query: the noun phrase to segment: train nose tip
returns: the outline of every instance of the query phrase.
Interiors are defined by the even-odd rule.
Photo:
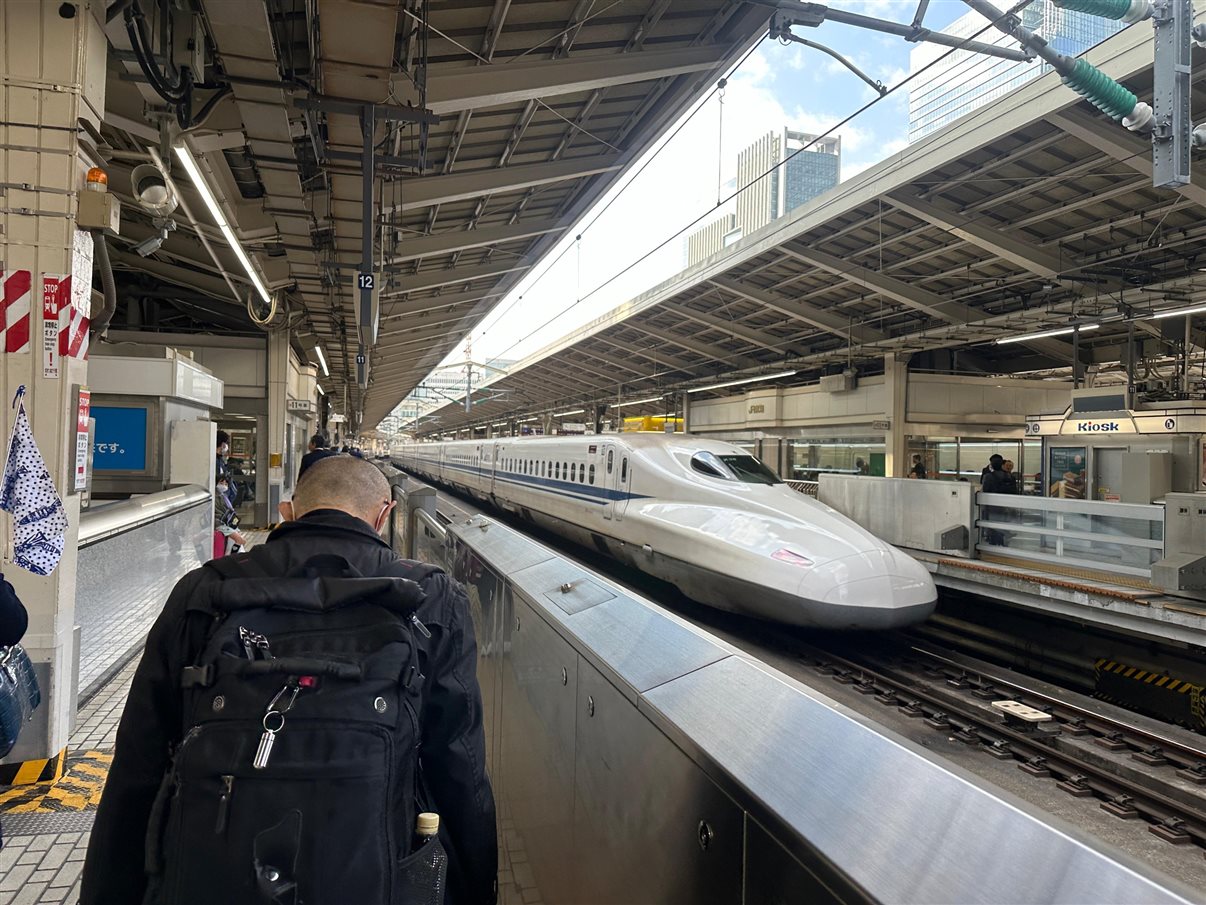
[[[888,628],[912,624],[924,620],[933,612],[936,604],[936,589],[928,572],[920,563],[905,554],[890,550],[871,551],[830,561],[815,569],[800,582],[799,595],[832,606],[835,614],[840,613],[867,628]]]

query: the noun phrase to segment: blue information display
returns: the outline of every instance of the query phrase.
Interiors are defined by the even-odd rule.
[[[94,471],[143,471],[147,465],[147,409],[143,407],[93,406],[90,411],[96,423],[94,439]]]

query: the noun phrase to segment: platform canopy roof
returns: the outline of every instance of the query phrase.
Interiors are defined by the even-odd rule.
[[[471,411],[450,402],[421,420],[419,434],[445,433],[602,403],[626,402],[622,415],[654,414],[672,409],[663,396],[743,377],[795,371],[777,383],[805,383],[852,365],[873,374],[888,356],[908,356],[916,366],[988,375],[1069,371],[1074,357],[1069,335],[998,346],[996,340],[1084,324],[1079,343],[1081,366],[1117,367],[1131,345],[1138,359],[1172,355],[1185,338],[1185,317],[1154,319],[1150,315],[1206,303],[1206,173],[1195,167],[1192,183],[1177,190],[1153,188],[1150,140],[1130,133],[1083,102],[1050,72],[931,135],[520,363],[475,394]],[[1131,27],[1091,51],[1087,58],[1146,98],[1151,94],[1152,29]],[[1206,103],[1206,92],[1195,86],[1194,110]],[[1196,328],[1191,343],[1206,346]]]
[[[314,343],[322,347],[332,375],[321,381],[339,409],[368,428],[378,423],[460,340],[561,235],[688,106],[764,33],[772,9],[739,0],[658,0],[512,2],[508,0],[262,0],[191,0],[186,4],[135,0],[148,36],[157,42],[164,8],[172,8],[178,46],[195,17],[207,40],[205,75],[193,92],[194,122],[184,135],[205,179],[271,288],[284,293],[298,353],[315,362]],[[255,332],[245,309],[249,286],[241,265],[214,225],[201,198],[179,165],[172,174],[195,217],[176,212],[176,231],[148,258],[135,253],[132,245],[157,233],[151,217],[135,205],[128,173],[155,149],[167,160],[179,138],[174,115],[138,63],[125,17],[130,1],[109,6],[110,60],[103,130],[94,140],[111,167],[110,185],[127,202],[121,238],[113,249],[122,298],[116,326],[176,332]],[[380,341],[369,353],[371,382],[364,392],[356,384],[356,324],[352,287],[361,257],[363,104],[375,105],[371,137],[379,163],[373,190],[376,268],[384,275]],[[411,114],[425,105],[439,121],[419,124]]]

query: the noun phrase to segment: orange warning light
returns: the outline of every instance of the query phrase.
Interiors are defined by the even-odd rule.
[[[104,170],[98,167],[91,167],[86,174],[86,183],[88,188],[94,191],[107,191],[108,177]]]

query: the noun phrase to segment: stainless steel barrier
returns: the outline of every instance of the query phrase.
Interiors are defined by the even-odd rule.
[[[522,843],[541,901],[562,903],[925,902],[1190,902],[1195,895],[1030,806],[947,767],[920,746],[877,728],[812,690],[753,660],[688,623],[502,525],[480,516],[446,528],[450,570],[468,589],[479,646],[478,672],[484,699],[488,767],[508,824],[504,835]],[[503,904],[520,901],[513,889],[503,888]],[[424,532],[440,527],[419,514]]]
[[[1153,564],[1164,557],[1164,506],[983,493],[977,493],[978,512],[978,550],[1030,561],[1088,568],[1099,572],[1151,578]]]
[[[957,553],[969,556],[973,553],[973,517],[974,487],[968,483],[845,475],[826,473],[819,476],[818,500],[832,507],[886,542],[902,548],[945,554]]]
[[[179,577],[212,558],[213,506],[211,495],[202,486],[188,485],[87,510],[81,515],[75,610],[75,619],[80,628],[77,698],[86,699],[145,642],[146,635]]]

